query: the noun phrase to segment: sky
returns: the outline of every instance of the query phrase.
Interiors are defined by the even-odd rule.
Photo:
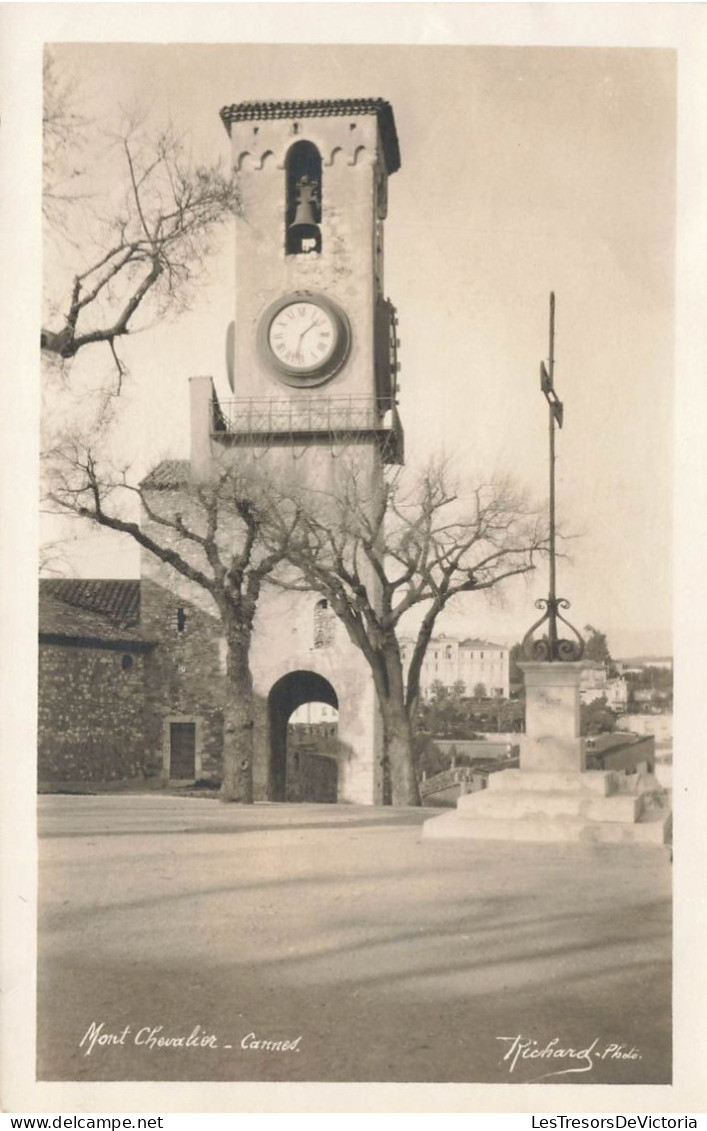
[[[393,105],[403,166],[390,180],[385,259],[386,292],[399,310],[401,405],[409,464],[443,451],[470,478],[511,472],[540,499],[548,495],[547,407],[539,388],[539,362],[547,356],[549,293],[556,292],[555,387],[565,406],[565,424],[557,439],[557,507],[562,530],[569,534],[558,569],[558,594],[569,599],[573,624],[600,626],[616,655],[671,650],[671,492],[675,290],[676,54],[668,49],[286,44],[242,45],[61,44],[53,48],[58,68],[77,77],[85,114],[110,124],[118,107],[149,107],[156,122],[170,117],[203,160],[229,159],[228,139],[217,113],[224,104],[252,100],[383,96]],[[123,440],[140,470],[165,457],[188,453],[188,377],[208,372],[227,396],[224,341],[234,302],[234,236],[226,229],[210,275],[187,314],[138,334],[125,351],[132,375],[124,407]],[[441,630],[514,641],[536,620],[533,600],[547,593],[547,570],[543,566],[500,598],[464,597],[440,622]],[[71,568],[86,576],[136,575],[136,550],[94,536],[73,546]],[[103,354],[86,352],[81,365],[109,365]]]

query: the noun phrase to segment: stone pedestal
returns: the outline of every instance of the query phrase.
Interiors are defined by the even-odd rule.
[[[489,774],[487,789],[459,797],[456,810],[424,822],[423,838],[454,838],[530,842],[582,842],[593,843],[666,844],[670,833],[670,816],[665,794],[658,796],[654,790],[641,792],[640,780],[612,771],[586,771],[584,742],[580,735],[580,686],[583,664],[529,662],[521,664],[526,686],[526,732],[521,741],[520,767]]]
[[[531,772],[582,772],[585,768],[584,743],[580,736],[580,685],[583,668],[581,663],[552,663],[526,662],[519,665],[524,675],[526,694],[525,734],[521,740],[521,770]]]

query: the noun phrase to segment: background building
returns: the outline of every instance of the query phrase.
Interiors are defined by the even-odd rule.
[[[598,662],[585,660],[580,689],[581,702],[587,705],[599,699],[605,699],[608,706],[617,713],[623,712],[627,709],[629,689],[626,679],[621,676],[611,678],[607,672],[606,666]]]
[[[422,698],[429,697],[433,684],[438,682],[451,689],[456,683],[463,683],[465,696],[473,696],[475,691],[483,689],[487,697],[509,698],[509,650],[506,646],[475,638],[458,639],[441,634],[430,641],[422,667],[420,685]],[[414,645],[413,639],[402,637],[401,648],[405,675],[408,669]]]

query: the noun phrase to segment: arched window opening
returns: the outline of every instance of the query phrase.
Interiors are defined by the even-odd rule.
[[[322,185],[322,159],[315,145],[307,141],[301,141],[294,144],[288,153],[286,169],[287,186],[286,233],[286,254],[303,254],[321,251],[322,242],[320,225],[321,219]]]
[[[313,644],[314,648],[322,648],[334,644],[335,620],[335,615],[332,611],[326,599],[321,599],[316,604],[314,610],[314,639]]]

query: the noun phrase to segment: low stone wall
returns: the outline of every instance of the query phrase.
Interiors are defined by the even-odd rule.
[[[519,735],[512,735],[513,741],[508,740],[507,736],[500,736],[500,740],[494,738],[485,740],[443,739],[434,738],[433,741],[436,748],[442,753],[450,757],[459,756],[467,756],[474,759],[504,759],[509,756],[517,755],[519,748]]]
[[[418,783],[423,805],[435,807],[455,807],[460,796],[486,788],[489,776],[496,769],[488,768],[456,767],[424,779]],[[504,762],[504,768],[518,767],[518,758]]]

